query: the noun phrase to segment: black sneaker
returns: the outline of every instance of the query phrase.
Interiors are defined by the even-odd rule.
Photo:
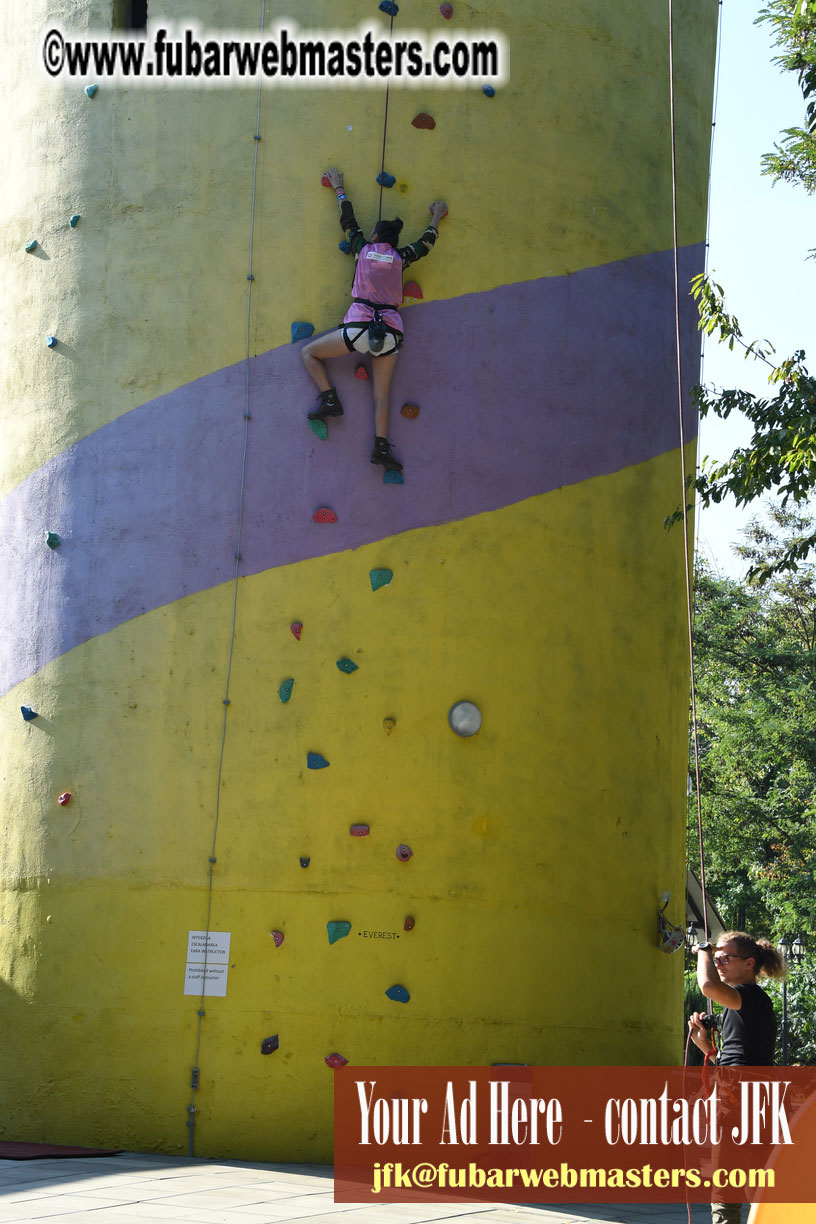
[[[383,466],[388,470],[400,472],[404,466],[390,453],[392,444],[385,439],[377,437],[375,442],[370,461],[373,464],[378,464]]]
[[[335,387],[320,393],[318,397],[319,405],[316,409],[306,414],[308,420],[321,420],[331,416],[336,417],[344,415],[342,406],[338,398]]]

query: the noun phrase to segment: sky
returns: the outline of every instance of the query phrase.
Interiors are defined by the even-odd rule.
[[[795,74],[782,72],[771,60],[778,52],[772,45],[772,29],[767,23],[753,25],[760,0],[724,0],[712,162],[709,238],[709,270],[716,281],[725,289],[727,310],[738,317],[745,339],[770,339],[780,359],[800,348],[806,350],[808,369],[815,368],[812,335],[816,305],[816,260],[807,258],[808,250],[816,246],[816,197],[809,197],[801,187],[778,183],[761,174],[761,155],[771,151],[784,128],[803,125],[804,105]],[[697,513],[697,549],[718,570],[733,577],[744,577],[745,564],[734,555],[731,547],[756,509],[738,511],[731,502]],[[767,368],[707,338],[704,351],[703,382],[723,387],[741,387],[760,395],[768,393]],[[737,445],[748,443],[751,431],[746,419],[741,417],[724,422],[710,418],[701,421],[699,455],[726,459]]]

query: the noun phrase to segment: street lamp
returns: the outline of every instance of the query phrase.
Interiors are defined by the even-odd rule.
[[[792,966],[802,962],[806,954],[806,947],[801,933],[793,937],[784,935],[780,938],[777,949],[781,956]],[[781,1063],[786,1066],[788,1053],[787,1046],[787,977],[782,979],[782,1052]]]

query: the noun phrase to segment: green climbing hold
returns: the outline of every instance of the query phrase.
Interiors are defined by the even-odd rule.
[[[320,419],[309,420],[309,427],[315,436],[323,440],[328,439],[328,428],[326,422]]]
[[[73,214],[69,219],[69,224],[71,228],[76,228],[78,223],[81,218],[81,214]]]
[[[47,531],[45,536],[45,540],[48,547],[53,550],[57,549],[62,542],[60,536],[53,532]]]
[[[291,696],[294,683],[294,678],[288,678],[282,682],[279,688],[279,697],[282,703],[288,702]]]
[[[391,469],[387,469],[384,473],[383,480],[383,484],[389,484],[404,485],[404,478],[402,472]]]
[[[351,923],[347,921],[342,920],[340,921],[331,921],[327,923],[328,940],[330,945],[348,936],[351,930]]]
[[[337,660],[336,665],[338,669],[347,674],[351,674],[358,669],[358,665],[356,664],[350,659],[346,657],[343,657]]]
[[[393,572],[389,569],[373,569],[369,574],[372,591],[375,591],[381,587],[390,584],[393,578]]]

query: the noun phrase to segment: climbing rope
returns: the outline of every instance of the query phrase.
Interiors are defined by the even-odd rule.
[[[214,823],[209,861],[205,941],[202,986],[197,1015],[198,1019],[195,1052],[191,1082],[192,1097],[188,1109],[189,1155],[194,1156],[196,1106],[195,1101],[199,1083],[199,1059],[202,1037],[202,1022],[205,1015],[204,1002],[205,998],[216,859],[216,848],[221,802],[221,786],[224,762],[230,701],[230,686],[236,634],[238,598],[246,480],[246,470],[249,436],[251,380],[251,341],[252,293],[254,281],[253,262],[258,160],[263,83],[259,82],[257,100],[250,213],[250,226],[247,282],[248,286],[245,348],[245,372],[244,427],[236,538],[231,627],[229,640],[223,706],[222,729],[218,765]],[[265,0],[261,0],[260,32],[262,37],[265,25]]]
[[[692,585],[692,560],[689,547],[688,528],[686,446],[685,427],[683,417],[683,396],[681,334],[676,148],[676,120],[674,82],[674,35],[673,0],[668,0],[669,46],[669,83],[671,151],[672,213],[675,330],[677,389],[682,483],[682,501],[686,599],[691,695],[691,713],[701,890],[705,939],[709,940],[700,782],[698,722],[697,716]]]
[[[378,221],[382,219],[382,205],[384,184],[386,145],[388,117],[390,89],[390,78],[387,78],[386,85],[382,147],[381,163],[379,200],[378,209]],[[392,10],[390,16],[389,41],[392,41],[393,37],[394,14]]]

